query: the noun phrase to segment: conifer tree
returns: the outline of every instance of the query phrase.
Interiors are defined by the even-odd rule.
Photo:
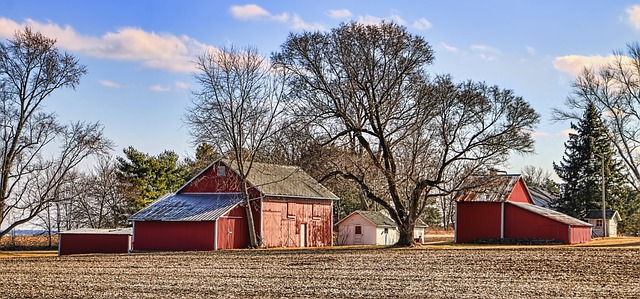
[[[577,124],[572,123],[571,128],[576,132],[569,135],[569,139],[565,144],[565,155],[559,163],[553,165],[557,174],[563,181],[560,198],[555,204],[555,208],[569,215],[583,219],[589,209],[602,209],[602,170],[604,166],[605,192],[607,209],[618,210],[622,217],[631,209],[635,209],[637,205],[635,197],[629,196],[630,192],[623,169],[623,165],[616,157],[606,128],[594,104],[589,102],[582,117]]]

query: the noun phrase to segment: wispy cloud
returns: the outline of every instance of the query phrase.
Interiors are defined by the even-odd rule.
[[[99,83],[101,86],[109,88],[119,88],[122,87],[118,84],[114,82],[106,80],[100,80]]]
[[[455,47],[444,42],[441,42],[438,44],[448,52],[450,52],[454,53],[459,52],[459,49]]]
[[[527,45],[526,50],[529,55],[533,55],[537,54],[537,50],[533,47],[532,46],[528,46]]]
[[[591,69],[596,69],[615,61],[616,57],[613,55],[604,56],[596,55],[592,56],[570,55],[557,57],[553,60],[553,65],[556,70],[575,76],[579,75],[584,68]]]
[[[291,14],[287,12],[284,12],[280,14],[274,14],[255,4],[250,4],[246,5],[235,5],[230,8],[231,15],[235,18],[242,21],[261,20],[272,21],[289,24],[293,29],[300,30],[325,30],[325,26],[319,23],[311,23],[304,21],[301,17],[296,14]]]
[[[427,20],[426,18],[420,18],[413,23],[413,27],[419,30],[427,30],[432,28],[432,23]]]
[[[635,29],[640,30],[640,5],[634,5],[626,9],[626,21],[633,26],[634,26]]]
[[[195,68],[192,62],[194,57],[214,48],[184,35],[177,36],[169,33],[163,33],[149,32],[139,28],[131,27],[123,27],[114,32],[108,32],[101,36],[95,36],[83,35],[77,32],[70,26],[63,26],[53,23],[44,23],[29,19],[21,23],[5,18],[0,18],[0,37],[9,38],[17,31],[28,26],[47,36],[56,38],[58,47],[65,50],[93,57],[104,59],[134,61],[147,68],[161,69],[176,72],[194,72]]]
[[[481,57],[481,59],[488,61],[493,61],[497,59],[497,57],[501,55],[501,51],[497,49],[487,45],[477,44],[479,45],[472,45],[471,48],[472,51]]]
[[[351,11],[347,9],[341,9],[337,10],[330,10],[327,15],[331,18],[336,19],[347,19],[351,17],[352,15]]]
[[[366,25],[374,25],[379,24],[384,21],[389,22],[393,22],[397,24],[402,25],[406,24],[406,21],[399,15],[395,13],[393,13],[389,16],[384,17],[380,17],[369,15],[364,15],[358,16],[357,21],[359,23]]]
[[[566,130],[561,131],[561,133],[560,133],[562,136],[569,137],[570,134],[575,134],[577,133],[574,129],[570,128],[568,129],[564,129]]]
[[[157,92],[167,92],[171,91],[171,88],[166,86],[161,85],[157,84],[159,85],[155,85],[149,86],[149,90]]]
[[[190,86],[190,84],[185,82],[180,81],[176,81],[175,83],[175,87],[179,90],[188,90]]]

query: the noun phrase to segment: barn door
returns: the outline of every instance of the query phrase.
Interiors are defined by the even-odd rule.
[[[306,224],[300,224],[300,247],[306,247],[307,240],[306,239]]]
[[[235,243],[234,242],[234,235],[235,221],[238,219],[235,219],[229,218],[227,222],[228,223],[227,228],[227,244],[228,248],[234,248]]]

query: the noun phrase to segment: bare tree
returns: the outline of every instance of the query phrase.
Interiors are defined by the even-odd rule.
[[[7,225],[0,233],[0,237],[19,225],[27,222],[35,217],[52,202],[58,201],[57,193],[69,172],[90,155],[105,153],[111,146],[111,142],[103,137],[101,124],[95,123],[86,123],[78,122],[67,125],[60,124],[57,120],[55,114],[44,110],[43,103],[54,91],[63,88],[75,88],[86,70],[72,55],[60,53],[54,45],[56,41],[26,28],[15,34],[13,39],[0,45],[0,222]]]
[[[558,120],[579,120],[591,101],[602,114],[610,133],[610,138],[615,146],[617,151],[630,173],[630,182],[636,190],[640,190],[640,44],[632,43],[627,45],[627,52],[619,51],[614,51],[614,60],[608,64],[599,68],[585,69],[575,80],[573,84],[573,93],[567,99],[565,104],[568,110],[554,109],[554,117]]]
[[[523,178],[527,185],[539,187],[543,188],[547,188],[550,182],[552,182],[551,176],[551,172],[543,169],[543,168],[530,165],[525,165],[521,170],[521,174]]]
[[[273,67],[253,48],[238,49],[232,46],[215,52],[209,52],[198,58],[197,65],[199,71],[195,77],[200,86],[200,90],[196,91],[185,120],[196,143],[207,143],[218,146],[219,155],[233,159],[241,181],[241,187],[245,202],[250,240],[250,247],[259,247],[252,215],[250,197],[246,180],[265,140],[273,136],[278,127],[276,123],[282,114],[285,93],[282,70]]]
[[[312,131],[322,144],[349,149],[350,154],[343,159],[334,163],[334,171],[328,174],[341,176],[357,183],[368,198],[388,211],[399,227],[398,247],[414,245],[413,229],[418,218],[435,197],[448,195],[462,184],[464,178],[491,165],[505,161],[510,151],[530,152],[534,143],[527,132],[537,123],[539,117],[522,98],[513,95],[511,91],[472,82],[455,83],[446,75],[429,80],[425,69],[433,60],[433,52],[425,39],[407,33],[405,28],[394,24],[363,25],[352,22],[326,33],[313,33],[291,34],[279,53],[274,54],[273,61],[292,72],[291,88],[300,101],[299,114],[314,126]]]

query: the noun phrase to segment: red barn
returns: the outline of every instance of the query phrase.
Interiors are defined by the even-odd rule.
[[[94,229],[85,228],[62,232],[59,234],[58,255],[97,253],[128,253],[131,249],[131,240],[132,232],[131,228],[105,229]]]
[[[234,167],[235,163],[220,160],[215,162],[189,181],[175,193],[167,195],[130,217],[133,224],[133,250],[142,250],[182,251],[245,248],[249,246],[249,234],[245,209],[240,186],[241,180]],[[254,163],[248,179],[251,207],[256,233],[263,247],[287,247],[328,246],[332,245],[332,213],[333,201],[338,198],[327,189],[298,167],[259,163]]]
[[[455,241],[459,243],[467,243],[485,239],[533,239],[554,240],[569,244],[581,243],[590,241],[592,225],[559,212],[535,205],[526,185],[520,175],[492,175],[470,183],[475,185],[457,195],[454,199],[456,203],[456,218]]]

